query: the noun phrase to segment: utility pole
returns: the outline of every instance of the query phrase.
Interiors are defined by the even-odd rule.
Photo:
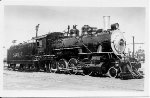
[[[69,24],[67,30],[68,28],[67,37],[68,35],[70,32],[69,33],[70,29],[70,25]]]
[[[135,48],[134,37],[133,35],[133,52],[132,56],[134,59],[134,54]]]
[[[39,24],[40,25],[39,23],[36,27],[36,39],[38,35]]]
[[[39,25],[41,24],[38,24],[35,29],[36,31],[36,54],[37,52],[37,41],[38,33]]]

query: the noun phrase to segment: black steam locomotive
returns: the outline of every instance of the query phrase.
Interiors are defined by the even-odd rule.
[[[107,28],[102,29],[98,29],[95,27],[90,27],[89,25],[85,25],[82,27],[81,34],[78,33],[80,33],[78,29],[77,29],[75,24],[71,30],[69,25],[68,29],[65,33],[59,32],[52,32],[42,36],[37,36],[34,38],[32,38],[36,41],[29,43],[25,43],[11,46],[8,50],[7,55],[7,62],[9,66],[8,67],[14,70],[23,71],[40,71],[64,73],[74,74],[81,73],[84,75],[107,75],[111,77],[118,77],[123,78],[127,77],[134,78],[141,78],[141,75],[137,70],[140,66],[140,63],[135,62],[137,63],[132,64],[129,60],[127,60],[124,53],[126,45],[126,41],[124,37],[122,32],[119,29],[119,24],[117,23],[111,25],[111,28],[108,28],[108,24],[104,22],[106,26],[105,27]],[[104,19],[107,18],[108,20],[108,17],[104,17]],[[134,66],[139,66],[138,68]]]

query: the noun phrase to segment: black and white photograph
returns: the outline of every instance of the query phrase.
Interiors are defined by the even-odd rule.
[[[143,92],[147,97],[147,93],[148,79],[147,71],[148,65],[147,52],[149,48],[148,47],[147,13],[147,6],[101,6],[102,4],[98,6],[79,6],[75,2],[74,6],[69,6],[69,3],[67,4],[62,3],[57,5],[23,4],[7,4],[3,6],[4,13],[3,16],[3,34],[2,55],[3,59],[2,74],[2,89],[4,93],[14,91],[26,91],[28,92],[33,91],[41,92],[45,91],[50,93],[69,92],[74,94],[80,92],[86,92],[83,96],[88,96],[90,92],[97,92],[97,93],[92,96],[99,96],[99,92],[104,92],[105,96],[109,96],[109,91],[113,97],[112,92],[117,92],[113,95],[117,95],[123,96],[121,93],[125,94],[124,96],[139,96],[140,94],[144,97]],[[39,93],[37,93],[32,95],[37,97]],[[84,1],[81,1],[83,5]],[[50,94],[45,96],[51,96]],[[88,5],[91,1],[87,5]]]

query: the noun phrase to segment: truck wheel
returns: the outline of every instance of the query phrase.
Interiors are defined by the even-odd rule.
[[[12,68],[14,72],[16,68],[16,64],[13,64],[12,67]]]
[[[23,70],[23,64],[20,64],[19,69],[18,70],[22,72]]]
[[[30,71],[35,71],[36,68],[35,68],[34,64],[30,64]]]
[[[71,58],[68,63],[69,70],[70,68],[73,72],[74,69],[76,69],[78,62],[78,60],[74,58]]]
[[[15,71],[16,64],[10,64],[10,68],[14,71]]]
[[[58,66],[58,70],[60,70],[61,72],[61,70],[65,71],[68,67],[68,62],[64,59],[60,59],[59,62]]]
[[[118,71],[115,67],[111,67],[110,69],[109,67],[108,73],[109,77],[114,78],[118,77],[117,76],[117,71]]]
[[[51,72],[50,71],[50,64],[49,63],[45,63],[45,68],[47,73]]]
[[[57,65],[58,62],[56,61],[52,61],[50,64],[50,72],[54,73],[58,71],[57,67],[58,63]]]
[[[26,72],[30,71],[29,70],[29,65],[28,64],[24,64],[25,73]]]

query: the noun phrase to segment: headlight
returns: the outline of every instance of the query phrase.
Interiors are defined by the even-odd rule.
[[[111,47],[113,51],[116,55],[120,55],[121,54],[125,51],[126,43],[125,39],[122,32],[120,30],[116,30],[112,32],[111,39]]]

